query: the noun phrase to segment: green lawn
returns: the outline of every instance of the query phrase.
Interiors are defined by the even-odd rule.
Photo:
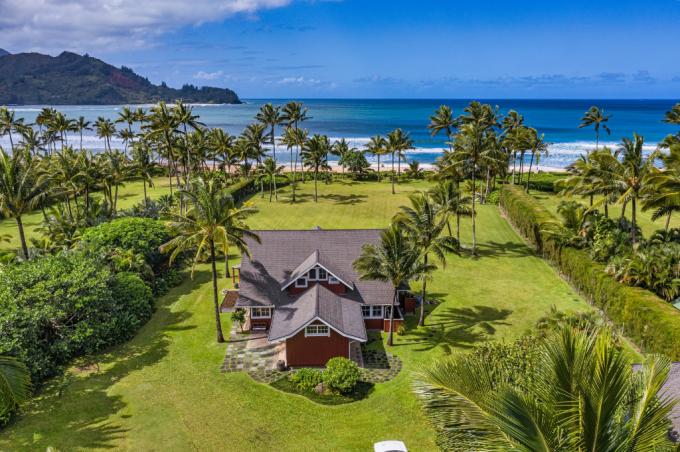
[[[157,313],[132,341],[97,357],[100,367],[72,368],[64,378],[52,383],[27,407],[23,416],[0,436],[0,450],[43,450],[50,445],[62,450],[87,449],[158,450],[271,450],[284,451],[315,450],[370,450],[374,441],[400,438],[413,451],[435,450],[434,437],[411,390],[413,375],[423,364],[488,340],[510,341],[522,334],[554,306],[561,310],[583,310],[589,307],[543,260],[535,256],[500,215],[496,206],[480,206],[478,221],[479,259],[451,256],[446,269],[436,272],[430,295],[440,301],[427,320],[429,327],[399,337],[391,351],[401,357],[405,367],[393,381],[376,385],[370,396],[358,402],[334,406],[319,405],[303,397],[281,392],[267,385],[257,383],[245,374],[221,374],[219,369],[226,347],[215,343],[210,279],[207,265],[198,266],[194,281],[188,280],[158,301]],[[261,209],[250,221],[252,228],[347,228],[384,227],[411,190],[427,188],[425,182],[399,186],[397,196],[391,195],[389,183],[337,183],[321,185],[318,205],[311,200],[312,183],[304,184],[300,204],[290,205],[286,191],[278,205],[256,196],[251,200]],[[470,242],[469,223],[463,224],[463,242]],[[224,328],[227,332],[231,322],[224,315]]]
[[[118,209],[127,209],[140,202],[143,201],[143,189],[141,181],[134,181],[125,184],[119,191]],[[0,236],[4,234],[9,234],[11,238],[10,242],[0,242],[0,248],[20,248],[20,238],[15,220],[12,218],[2,219],[0,216]],[[33,237],[38,237],[39,233],[36,232],[36,228],[40,226],[43,218],[42,214],[39,210],[22,217],[27,240]],[[150,197],[156,198],[164,194],[169,194],[169,183],[167,178],[154,178],[154,188],[147,187],[148,195]],[[99,192],[94,196],[102,196]]]
[[[586,205],[590,204],[588,198],[572,197],[563,197],[553,193],[534,191],[530,193],[543,204],[548,209],[559,218],[557,214],[557,208],[561,201],[566,200],[576,200]],[[637,221],[645,237],[648,237],[657,230],[665,228],[666,216],[655,221],[651,220],[652,211],[642,212],[638,206],[637,215]],[[609,205],[609,215],[613,218],[618,218],[621,214],[621,205]],[[680,227],[680,216],[676,215],[671,217],[670,227]],[[631,219],[631,207],[629,204],[626,210],[626,218]],[[599,210],[604,213],[604,209],[602,206]]]

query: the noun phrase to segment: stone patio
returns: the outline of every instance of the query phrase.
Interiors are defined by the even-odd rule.
[[[288,371],[281,372],[276,369],[277,360],[285,360],[285,343],[271,344],[267,342],[267,333],[254,333],[248,334],[240,333],[239,328],[233,323],[230,335],[230,341],[227,347],[224,361],[221,367],[221,372],[245,372],[256,381],[267,384],[271,383],[283,377]],[[361,368],[361,380],[372,383],[382,383],[392,379],[401,371],[402,363],[399,358],[383,350],[367,349],[365,344],[361,344],[361,356],[354,359],[364,364]]]

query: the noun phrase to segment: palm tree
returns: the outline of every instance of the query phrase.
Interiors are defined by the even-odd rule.
[[[210,131],[209,140],[213,153],[221,162],[222,166],[222,170],[227,172],[229,178],[231,178],[231,167],[236,161],[234,154],[234,137],[229,134],[220,128],[215,128]]]
[[[680,143],[670,146],[669,154],[662,154],[659,156],[664,164],[664,170],[652,168],[645,184],[646,186],[643,195],[643,211],[653,209],[652,219],[653,221],[666,215],[665,230],[669,231],[671,216],[674,212],[680,212]]]
[[[39,170],[39,161],[35,159],[26,151],[17,151],[9,156],[0,146],[0,212],[15,218],[19,232],[22,249],[25,260],[29,259],[28,249],[22,221],[22,216],[35,208],[47,196],[49,184],[49,177]]]
[[[378,182],[382,181],[381,180],[380,171],[381,170],[380,159],[381,156],[389,152],[387,146],[387,140],[383,137],[379,135],[375,135],[369,139],[369,141],[366,147],[366,151],[372,154],[377,157],[378,173]]]
[[[285,167],[284,165],[278,166],[275,161],[272,157],[268,157],[264,159],[262,166],[258,169],[258,180],[260,178],[268,183],[269,191],[269,202],[271,202],[273,193],[276,197],[277,202],[278,200],[277,193],[272,191],[272,186],[276,187],[276,177],[284,177],[282,173]]]
[[[446,142],[449,143],[449,150],[452,151],[451,143],[453,140],[453,134],[455,129],[457,128],[458,122],[454,119],[451,107],[442,104],[436,111],[434,115],[430,116],[430,124],[426,127],[430,130],[433,137],[442,132],[444,132],[446,136]]]
[[[314,201],[318,203],[318,194],[317,183],[319,170],[329,170],[330,168],[327,162],[327,157],[331,146],[327,136],[315,134],[309,139],[305,143],[302,148],[301,157],[304,165],[312,169],[314,176],[314,188],[315,190]]]
[[[536,345],[535,370],[518,378],[515,368],[510,362],[494,360],[473,353],[437,360],[420,372],[417,378],[416,391],[437,431],[440,448],[448,450],[585,451],[613,451],[672,450],[666,434],[670,427],[669,415],[676,401],[661,392],[670,370],[670,362],[666,357],[652,356],[646,358],[640,371],[636,372],[626,351],[616,346],[610,333],[599,331],[579,331],[564,327]]]
[[[11,411],[19,405],[29,400],[32,387],[30,377],[29,371],[25,365],[14,357],[4,355],[0,355],[0,413],[7,413]]]
[[[135,168],[128,165],[127,159],[123,153],[117,150],[112,151],[107,151],[101,154],[103,164],[102,169],[103,182],[105,186],[105,191],[109,200],[111,209],[111,213],[115,216],[117,212],[117,206],[119,187],[134,176]]]
[[[454,181],[446,179],[441,181],[430,190],[433,201],[439,206],[439,213],[445,219],[449,235],[452,236],[452,232],[450,227],[449,220],[453,214],[456,218],[456,240],[460,246],[460,220],[461,216],[471,216],[471,198],[462,194]]]
[[[280,110],[282,109],[278,106],[274,106],[270,103],[269,103],[262,106],[256,116],[256,119],[265,125],[270,127],[269,137],[273,152],[274,168],[277,164],[276,149],[276,126],[284,122],[284,118]],[[274,178],[274,191],[277,202],[278,200],[278,195],[276,183],[276,178]]]
[[[426,292],[427,282],[431,272],[437,268],[429,264],[431,254],[445,267],[447,252],[458,252],[458,241],[450,236],[441,235],[444,228],[448,223],[447,217],[440,212],[442,208],[428,193],[414,193],[409,196],[411,206],[402,206],[399,213],[395,216],[394,221],[404,227],[409,238],[420,256],[422,272],[419,276],[422,282],[421,291],[421,301],[419,325],[423,327],[426,299]]]
[[[616,172],[617,182],[622,188],[622,194],[619,200],[620,203],[631,202],[632,212],[631,223],[632,221],[631,236],[634,246],[637,242],[637,222],[636,211],[637,203],[640,198],[648,180],[648,176],[653,172],[654,162],[658,155],[658,151],[654,153],[645,159],[643,154],[644,138],[634,133],[633,140],[625,137],[616,153],[621,157],[621,163]]]
[[[393,156],[393,161],[395,153],[398,159],[398,175],[400,175],[401,160],[405,158],[404,151],[413,148],[413,140],[409,137],[408,133],[403,132],[403,129],[398,128],[388,134],[388,146]],[[393,179],[393,195],[394,193],[394,177]]]
[[[3,106],[4,107],[0,107],[0,137],[5,135],[9,135],[10,144],[10,148],[13,153],[14,151],[14,145],[12,133],[17,132],[19,128],[23,125],[23,118],[15,118],[15,112]]]
[[[502,143],[503,147],[508,151],[509,156],[512,156],[513,164],[513,169],[512,174],[513,178],[512,183],[515,184],[517,152],[523,148],[520,145],[519,137],[517,131],[518,129],[523,128],[524,121],[524,117],[515,110],[510,110],[505,116],[502,121],[503,136]]]
[[[191,190],[181,190],[182,194],[188,199],[189,207],[185,214],[174,214],[174,219],[170,225],[173,230],[177,232],[177,236],[161,246],[162,253],[171,251],[170,258],[171,263],[183,252],[196,249],[192,267],[192,276],[198,259],[207,252],[210,258],[212,274],[214,311],[218,344],[225,341],[221,326],[218,294],[218,279],[216,265],[216,247],[220,246],[227,257],[230,243],[234,245],[245,253],[250,254],[244,238],[250,238],[259,242],[259,237],[248,229],[243,220],[249,215],[255,212],[255,208],[247,207],[236,207],[230,194],[213,179],[205,180],[199,177],[191,185]]]
[[[115,125],[111,120],[104,118],[100,116],[95,123],[96,132],[98,137],[105,140],[105,150],[111,151],[111,144],[110,139],[115,135],[116,131]]]
[[[293,148],[301,149],[304,144],[307,141],[308,133],[307,129],[302,129],[290,127],[286,127],[282,141],[291,152],[291,167],[296,171],[298,158],[298,152],[296,152],[293,160]],[[292,203],[296,202],[296,190],[297,186],[296,177],[296,172],[293,170],[291,183],[292,193]]]
[[[671,124],[680,125],[680,103],[676,103],[672,108],[672,109],[665,114],[664,122]]]
[[[75,128],[78,133],[79,133],[80,139],[80,149],[82,152],[83,148],[83,131],[88,130],[92,130],[91,126],[91,122],[86,120],[83,116],[79,116],[75,123]]]
[[[330,151],[332,155],[337,156],[339,162],[345,162],[346,157],[349,153],[357,151],[356,147],[350,146],[344,137],[339,140],[336,140],[333,144]],[[346,165],[345,163],[341,163],[344,174]]]
[[[148,207],[147,182],[150,188],[154,186],[153,179],[153,172],[155,165],[151,157],[151,153],[147,143],[140,141],[133,144],[132,151],[132,158],[136,175],[140,177],[143,183],[144,203],[145,207]]]
[[[420,254],[406,234],[404,228],[397,224],[393,224],[381,232],[381,239],[379,244],[364,244],[359,258],[353,262],[353,266],[362,280],[374,280],[388,282],[392,285],[393,289],[392,305],[390,311],[390,327],[387,344],[393,346],[394,314],[397,303],[398,290],[408,283],[412,279],[426,272],[429,268],[424,268],[421,263]]]
[[[155,139],[163,143],[165,149],[163,153],[168,162],[168,175],[170,187],[170,193],[172,196],[172,174],[174,170],[177,175],[173,151],[174,142],[175,142],[174,136],[179,126],[178,118],[173,114],[164,102],[160,102],[159,104],[151,108],[148,118],[148,122],[144,127],[147,131],[147,138],[152,140]]]
[[[300,123],[311,118],[308,114],[308,109],[303,107],[303,103],[291,101],[284,106],[282,110],[282,118],[288,127],[292,127],[298,136],[298,131]],[[293,184],[295,184],[297,165],[297,156],[292,170],[293,174]],[[301,144],[298,144],[296,153],[299,153],[301,149]],[[303,183],[304,181],[304,171],[303,173]]]
[[[544,134],[539,135],[535,128],[529,128],[530,138],[530,149],[531,157],[528,176],[527,179],[526,192],[529,193],[529,187],[530,181],[533,162],[535,157],[540,158],[541,155],[546,155],[548,151],[548,144],[544,140]]]
[[[29,152],[30,154],[35,156],[38,152],[43,149],[44,142],[40,133],[35,130],[32,126],[28,125],[20,128],[19,131],[21,138],[19,145]]]
[[[610,136],[611,131],[606,124],[611,117],[611,115],[606,115],[603,109],[602,110],[595,106],[591,106],[589,110],[585,112],[584,116],[581,118],[581,122],[578,127],[581,128],[593,126],[596,134],[596,150],[599,146],[599,141],[600,127]]]

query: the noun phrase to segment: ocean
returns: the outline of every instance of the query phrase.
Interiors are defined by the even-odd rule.
[[[634,131],[645,137],[647,151],[653,150],[658,142],[670,133],[678,133],[678,128],[662,122],[665,114],[678,100],[538,100],[504,99],[482,101],[499,107],[501,114],[513,108],[524,116],[526,125],[536,128],[549,144],[549,153],[539,161],[542,166],[563,168],[595,146],[595,134],[592,128],[579,129],[580,118],[590,106],[596,105],[612,116],[607,125],[611,130],[611,136],[601,130],[600,145],[616,146],[623,137],[631,137]],[[415,148],[407,153],[407,159],[432,164],[445,146],[443,134],[432,138],[427,128],[429,117],[439,106],[445,104],[452,107],[455,115],[459,115],[470,100],[423,99],[302,99],[309,111],[310,119],[301,125],[311,133],[325,134],[334,139],[344,137],[353,145],[361,148],[374,134],[384,134],[396,128],[401,128],[408,132],[414,141]],[[247,99],[243,105],[193,105],[194,112],[200,116],[200,121],[210,127],[220,127],[232,134],[238,134],[252,121],[260,106],[265,103],[284,104],[289,99]],[[60,106],[56,108],[72,119],[81,116],[93,121],[99,116],[115,119],[122,106]],[[42,106],[13,106],[17,116],[32,124]],[[91,132],[85,132],[84,146],[95,151],[103,150],[103,142]],[[69,135],[69,144],[79,146],[79,136]],[[0,145],[9,148],[9,140],[7,136],[0,138]],[[286,162],[286,152],[279,152],[278,157],[282,162]],[[121,140],[113,140],[113,146],[123,148]]]

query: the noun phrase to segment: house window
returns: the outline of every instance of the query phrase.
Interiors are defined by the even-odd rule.
[[[318,269],[314,268],[308,271],[308,278],[310,281],[314,281],[317,280],[317,270]]]
[[[295,287],[299,288],[303,288],[307,287],[307,279],[305,278],[300,278],[295,281]]]
[[[251,318],[256,319],[260,319],[271,318],[271,308],[260,308],[254,307],[256,308],[251,308]]]
[[[314,325],[308,325],[305,329],[305,336],[329,336],[330,332],[329,327],[325,325],[316,324]]]
[[[332,276],[329,275],[328,279],[328,283],[331,284],[338,284],[339,282],[339,281],[336,277]]]
[[[384,319],[389,319],[390,317],[391,310],[391,306],[384,306]],[[398,319],[396,320],[402,319],[401,315],[401,311],[398,307],[393,318]]]
[[[362,306],[362,314],[364,318],[373,319],[381,319],[383,315],[383,313],[382,306]]]
[[[322,268],[318,268],[317,270],[318,274],[318,280],[322,281],[326,280],[328,275],[327,274],[326,270]]]

